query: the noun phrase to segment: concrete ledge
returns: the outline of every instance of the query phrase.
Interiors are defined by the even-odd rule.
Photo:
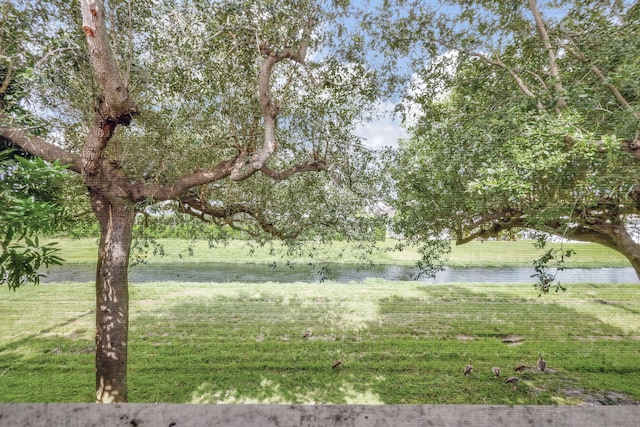
[[[508,406],[462,405],[193,405],[167,404],[118,404],[108,405],[86,404],[0,404],[0,427],[38,427],[43,426],[94,427],[209,427],[213,426],[236,427],[254,426],[279,427],[346,426],[350,427],[389,426],[397,427],[430,426],[519,427],[527,426],[582,427],[635,427],[640,425],[640,406]]]

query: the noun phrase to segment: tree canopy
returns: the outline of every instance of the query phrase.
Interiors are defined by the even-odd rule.
[[[98,402],[127,401],[128,269],[135,216],[157,206],[241,229],[258,238],[276,237],[287,240],[333,235],[339,229],[349,235],[374,236],[365,205],[376,192],[375,163],[371,154],[353,133],[372,108],[377,95],[376,76],[362,61],[357,38],[349,39],[343,30],[353,16],[347,3],[309,0],[273,1],[115,1],[83,0],[79,6],[62,0],[43,2],[13,1],[16,20],[16,49],[8,62],[17,61],[25,51],[33,59],[26,64],[23,111],[4,107],[0,114],[0,136],[30,155],[61,164],[81,176],[92,209],[100,226],[96,288],[96,394]],[[24,119],[44,122],[46,131],[37,132]],[[14,79],[8,71],[3,78]]]
[[[290,203],[296,203],[300,222],[286,218],[287,230],[277,231],[283,236],[294,236],[317,222],[308,219],[322,217],[327,221],[336,216],[324,202],[341,209],[332,197],[345,193],[341,189],[351,182],[353,190],[364,191],[369,186],[356,183],[361,179],[354,166],[369,164],[370,155],[352,134],[355,126],[364,116],[374,94],[374,74],[356,61],[345,61],[327,34],[318,32],[319,25],[329,25],[341,16],[342,9],[329,10],[309,1],[276,6],[270,2],[154,2],[119,2],[105,3],[105,26],[117,69],[105,69],[103,73],[119,74],[136,104],[129,116],[135,125],[117,127],[104,153],[121,173],[138,184],[134,199],[141,205],[147,201],[174,200],[176,209],[225,223],[240,224],[266,237],[276,229],[264,229],[279,213],[274,203],[283,202],[280,210],[291,216]],[[96,107],[105,102],[89,56],[82,50],[86,34],[79,30],[80,11],[61,2],[47,2],[47,6],[34,6],[29,13],[33,34],[39,34],[37,50],[43,53],[30,84],[30,96],[43,110],[30,113],[46,116],[49,129],[63,135],[61,143],[71,152],[79,153]],[[243,157],[225,172],[231,179],[222,186],[217,176],[203,176],[210,165],[221,165],[231,157]],[[330,173],[298,177],[299,172],[330,169]],[[313,189],[324,189],[321,200]],[[302,208],[314,211],[303,217]],[[200,185],[212,179],[217,185]],[[295,194],[286,205],[286,194]],[[198,184],[198,191],[184,191]],[[283,197],[271,197],[278,190]],[[307,187],[309,192],[293,190]]]
[[[429,57],[428,65],[419,72],[406,114],[418,112],[418,118],[411,128],[411,138],[401,145],[394,169],[398,192],[396,225],[402,233],[422,239],[453,238],[459,244],[478,238],[495,237],[515,229],[529,228],[571,239],[603,243],[626,256],[640,276],[640,250],[630,228],[640,209],[638,162],[640,63],[631,50],[640,43],[639,4],[579,1],[555,7],[550,1],[544,10],[533,0],[525,6],[492,1],[455,2],[459,12],[435,25],[430,40],[439,55]]]

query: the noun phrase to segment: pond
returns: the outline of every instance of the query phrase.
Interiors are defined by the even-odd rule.
[[[130,282],[155,282],[170,281],[193,282],[244,282],[249,283],[272,282],[288,283],[297,282],[319,282],[323,279],[342,283],[361,282],[368,278],[377,278],[399,281],[414,280],[416,269],[408,266],[379,265],[372,268],[364,268],[353,265],[335,264],[324,268],[299,265],[294,268],[282,266],[275,268],[262,264],[207,263],[194,264],[177,263],[156,265],[140,265],[130,268]],[[427,283],[474,282],[503,283],[533,283],[533,268],[448,268],[438,273],[436,278],[419,278],[418,281]],[[596,268],[592,269],[574,268],[558,272],[557,279],[562,283],[640,283],[635,271],[631,268]],[[95,280],[95,266],[67,264],[63,266],[50,268],[43,272],[48,275],[41,282],[90,282]]]

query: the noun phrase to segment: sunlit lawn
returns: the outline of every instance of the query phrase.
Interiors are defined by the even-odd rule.
[[[607,403],[640,401],[640,302],[637,285],[570,285],[567,292],[538,298],[531,285],[471,284],[431,285],[413,282],[369,281],[365,283],[339,284],[335,283],[255,284],[151,283],[131,284],[131,318],[129,352],[129,396],[131,402],[220,403],[224,402],[299,403],[386,403],[571,404],[600,400]],[[92,283],[27,285],[15,293],[4,290],[0,305],[0,402],[44,401],[94,401],[94,371],[92,349],[94,326]],[[519,362],[532,367],[520,375],[521,383],[514,392],[504,380]],[[549,369],[545,374],[534,369],[539,352],[547,359]],[[464,377],[461,372],[471,358],[474,369],[472,377]],[[492,378],[491,366],[501,366],[503,378]],[[344,356],[343,367],[331,370],[332,362]],[[310,328],[313,335],[308,339],[300,338]]]
[[[190,263],[223,262],[234,263],[257,263],[266,264],[276,262],[282,264],[288,261],[302,264],[309,262],[359,263],[372,261],[379,264],[414,265],[420,256],[415,247],[408,247],[401,251],[392,251],[399,241],[391,239],[376,244],[377,249],[363,259],[363,254],[356,248],[337,243],[331,245],[309,244],[302,253],[287,254],[277,242],[273,246],[255,247],[246,242],[236,240],[210,247],[206,241],[200,240],[192,243],[177,239],[160,239],[158,242],[164,251],[164,256],[152,256],[153,247],[146,248],[149,253],[144,256],[145,262],[155,264],[175,262]],[[464,245],[454,246],[446,264],[455,267],[531,267],[533,260],[542,254],[541,250],[535,248],[532,241],[475,241]],[[630,267],[630,263],[620,254],[601,245],[586,243],[566,243],[563,248],[573,248],[577,253],[566,260],[567,267]],[[97,239],[64,239],[58,239],[63,258],[72,263],[95,263],[97,254]],[[547,248],[560,247],[559,243],[550,243]]]

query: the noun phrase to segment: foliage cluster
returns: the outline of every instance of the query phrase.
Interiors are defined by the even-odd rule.
[[[397,31],[416,31],[417,26],[429,24],[431,31],[413,43],[432,44],[432,56],[422,55],[427,64],[419,72],[403,110],[412,135],[393,154],[391,172],[398,182],[392,203],[398,212],[394,223],[399,233],[426,242],[442,238],[463,244],[477,238],[497,237],[524,227],[566,238],[603,244],[625,254],[640,276],[640,246],[632,238],[631,225],[640,212],[640,181],[637,160],[622,149],[638,142],[639,62],[627,49],[640,43],[638,25],[639,4],[573,1],[560,8],[548,2],[529,1],[526,5],[491,1],[453,2],[447,12],[420,15],[420,19],[400,19]],[[442,248],[430,243],[425,246],[425,262],[442,254]],[[546,290],[548,276],[540,275],[540,288]],[[555,257],[538,260],[548,263]]]
[[[54,243],[39,244],[38,235],[50,234],[61,229],[68,218],[64,204],[60,197],[65,175],[64,168],[57,165],[49,165],[40,159],[27,159],[17,155],[11,150],[0,151],[0,229],[0,285],[6,285],[12,290],[26,283],[38,284],[43,274],[38,270],[44,266],[60,264],[62,260]]]

